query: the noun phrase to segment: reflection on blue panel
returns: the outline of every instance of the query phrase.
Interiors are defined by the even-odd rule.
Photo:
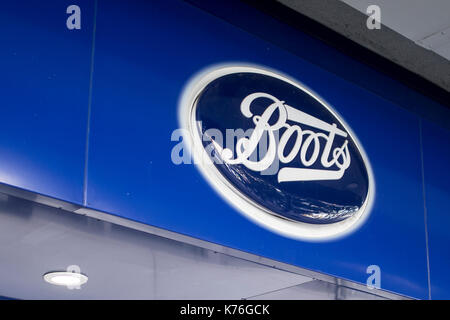
[[[424,171],[429,245],[430,265],[431,297],[434,299],[450,299],[450,236],[449,232],[450,228],[450,211],[448,203],[450,199],[450,172],[447,168],[450,157],[450,131],[438,127],[431,123],[424,121],[422,130],[423,140]]]
[[[172,1],[128,1],[125,10],[123,1],[100,1],[98,9],[97,33],[90,144],[88,202],[90,207],[138,221],[317,271],[364,283],[369,275],[365,271],[369,265],[378,265],[381,270],[381,288],[417,298],[427,298],[428,294],[419,139],[419,120],[401,108],[303,60],[183,2]],[[376,193],[372,213],[364,225],[350,236],[331,242],[315,243],[298,241],[275,234],[247,220],[219,197],[192,165],[174,165],[171,160],[171,150],[177,142],[171,140],[172,131],[177,128],[177,104],[184,85],[194,73],[210,65],[235,61],[251,63],[274,68],[299,80],[314,90],[338,111],[357,135],[372,164],[376,185]],[[303,37],[300,33],[297,40],[302,43]]]
[[[2,98],[0,124],[0,182],[72,202],[82,202],[82,192],[89,82],[93,10],[93,1],[75,1],[82,9],[81,30],[67,30],[66,23],[67,15],[66,10],[74,1],[27,1],[22,0],[2,2],[0,13],[0,34],[2,49],[0,53],[0,69],[2,73],[0,84]]]

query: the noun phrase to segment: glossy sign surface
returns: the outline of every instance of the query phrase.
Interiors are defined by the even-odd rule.
[[[427,275],[418,118],[399,106],[299,57],[271,44],[182,1],[126,1],[126,9],[131,19],[124,19],[124,1],[99,1],[98,8],[89,158],[88,194],[87,201],[89,207],[154,226],[306,268],[363,283],[368,280],[367,267],[374,264],[380,267],[382,289],[422,298],[427,298]],[[370,215],[358,230],[336,240],[321,242],[303,241],[283,236],[260,226],[244,216],[215,192],[194,165],[173,163],[171,159],[172,150],[180,141],[173,132],[180,128],[178,120],[179,99],[186,85],[195,74],[213,65],[236,62],[264,66],[290,76],[311,88],[334,108],[356,134],[370,161],[376,184],[376,193]],[[359,70],[357,62],[351,63],[331,49],[324,50],[322,58],[345,64],[347,70]],[[294,40],[307,52],[317,49],[318,43],[299,33]],[[380,77],[379,83],[384,84],[382,76],[373,72],[364,75]]]
[[[204,154],[198,153],[198,159],[211,159],[206,166],[199,161],[205,175],[219,192],[246,215],[269,228],[294,237],[318,239],[337,235],[349,230],[362,222],[369,198],[369,176],[364,159],[356,142],[336,113],[316,94],[298,82],[278,73],[260,67],[238,66],[232,65],[207,72],[188,88],[194,87],[190,92],[185,92],[186,100],[181,113],[186,112],[194,142],[193,152],[202,149]],[[373,194],[373,181],[370,182],[370,202]],[[205,86],[197,93],[197,86]]]

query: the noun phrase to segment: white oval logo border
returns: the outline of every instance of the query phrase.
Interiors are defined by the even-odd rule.
[[[375,195],[375,181],[369,160],[361,144],[347,123],[329,104],[313,91],[299,81],[273,69],[252,64],[229,63],[210,66],[200,71],[189,80],[183,90],[179,101],[178,112],[179,127],[184,130],[183,141],[191,154],[200,172],[216,192],[234,208],[252,221],[269,230],[284,236],[296,239],[316,242],[334,240],[341,238],[355,231],[367,220],[372,208]],[[285,219],[263,207],[247,197],[230,183],[219,171],[209,158],[203,146],[202,140],[196,126],[195,112],[197,99],[207,85],[216,79],[226,75],[242,72],[249,72],[265,75],[279,79],[296,87],[316,100],[332,114],[342,125],[354,142],[363,160],[368,176],[368,192],[364,203],[355,215],[342,221],[330,224],[312,224]]]

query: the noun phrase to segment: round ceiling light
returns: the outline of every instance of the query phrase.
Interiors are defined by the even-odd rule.
[[[88,277],[87,276],[80,273],[72,272],[50,272],[43,275],[44,279],[44,280],[49,283],[55,285],[71,287],[78,287],[84,284],[88,281]]]

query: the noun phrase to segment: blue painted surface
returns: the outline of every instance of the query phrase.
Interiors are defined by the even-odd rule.
[[[450,299],[450,275],[449,271],[450,263],[450,237],[449,233],[450,221],[450,211],[449,207],[450,193],[450,171],[446,169],[450,158],[450,131],[445,129],[440,128],[431,123],[424,121],[422,129],[423,135],[423,147],[425,187],[429,241],[430,268],[431,294],[432,299]]]
[[[373,264],[379,265],[382,271],[382,288],[418,298],[427,298],[428,294],[419,139],[419,119],[401,108],[328,72],[183,2],[177,1],[154,2],[145,5],[140,2],[127,2],[127,12],[133,19],[124,20],[122,2],[112,1],[100,1],[98,11],[97,32],[89,164],[88,206],[142,222],[303,267],[364,283],[367,278],[366,267]],[[329,243],[312,243],[297,241],[274,234],[248,221],[216,195],[192,165],[174,165],[169,157],[176,142],[170,141],[172,131],[177,128],[177,102],[184,85],[193,74],[210,65],[231,61],[248,62],[276,69],[300,80],[319,94],[339,112],[357,135],[365,149],[372,164],[376,183],[376,198],[372,213],[363,227],[348,237]],[[303,41],[302,35],[298,35],[299,44]]]
[[[0,84],[2,98],[0,124],[0,182],[72,202],[81,203],[83,178],[89,81],[93,11],[92,1],[54,1],[13,1],[2,3],[0,13],[0,34],[2,50],[0,52],[0,69],[2,73]],[[66,29],[66,8],[75,2],[83,7],[82,30],[73,31]]]
[[[178,0],[156,1],[112,1],[100,0],[98,6],[95,61],[89,148],[87,203],[89,207],[155,226],[313,270],[363,283],[367,280],[366,267],[376,264],[381,268],[381,288],[417,298],[428,298],[428,281],[420,135],[420,110],[429,110],[427,118],[439,118],[441,124],[448,124],[448,110],[396,82],[313,39],[253,11],[248,7],[229,20],[246,27],[247,32],[194,6]],[[369,218],[361,228],[347,237],[323,243],[304,242],[277,235],[247,220],[215,193],[193,165],[173,165],[170,153],[178,141],[171,141],[172,131],[177,128],[177,103],[185,84],[195,73],[211,65],[231,62],[257,64],[275,69],[299,80],[315,91],[337,110],[356,134],[368,156],[375,176],[376,192],[373,209]],[[82,203],[91,49],[94,1],[62,1],[43,2],[20,1],[2,4],[0,15],[0,31],[3,49],[0,53],[0,67],[5,75],[0,82],[4,99],[0,124],[0,182],[75,203]],[[449,242],[445,232],[450,226],[447,202],[449,189],[447,171],[442,172],[448,159],[449,133],[432,123],[423,122],[422,131],[432,293],[432,298],[450,298],[450,283],[446,270],[450,269]],[[66,6],[78,3],[82,9],[82,30],[70,31],[65,28]],[[218,3],[209,10],[220,10]]]

